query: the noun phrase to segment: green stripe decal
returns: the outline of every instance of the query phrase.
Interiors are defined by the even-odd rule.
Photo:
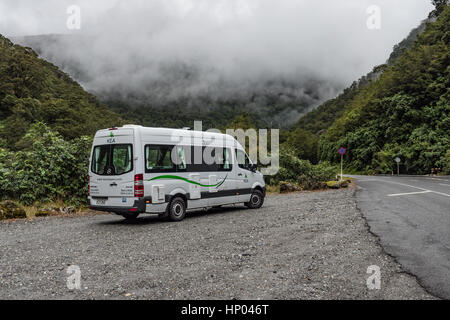
[[[203,187],[214,187],[218,188],[224,183],[227,178],[227,176],[220,182],[214,185],[205,185],[195,181],[193,181],[183,177],[172,175],[161,175],[163,176],[158,176],[151,179],[148,181],[163,180],[161,179],[168,180],[180,180],[193,184]]]

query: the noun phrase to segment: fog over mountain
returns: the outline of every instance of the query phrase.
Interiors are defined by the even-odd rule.
[[[132,108],[156,107],[165,109],[182,104],[186,107],[209,111],[220,110],[223,105],[233,104],[261,115],[263,119],[276,121],[278,125],[286,125],[297,120],[301,114],[334,96],[351,82],[371,70],[374,66],[385,62],[394,45],[404,38],[413,27],[417,26],[431,8],[429,1],[417,0],[344,1],[328,0],[321,1],[217,0],[194,0],[110,1],[64,0],[22,1],[2,0],[0,7],[0,32],[13,37],[15,41],[33,48],[44,58],[59,66],[83,85],[87,90],[96,94],[103,100]],[[369,16],[365,10],[373,3],[381,7],[382,29],[370,31],[365,24]],[[81,7],[81,29],[69,31],[66,27],[67,7],[74,4]],[[48,34],[44,36],[31,36],[37,34]]]

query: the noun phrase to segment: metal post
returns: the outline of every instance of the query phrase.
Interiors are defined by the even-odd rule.
[[[397,158],[396,156],[395,161],[397,164],[397,176],[399,176],[399,166],[401,162],[401,160],[398,156]]]
[[[340,180],[342,183],[343,179],[343,156],[341,153],[341,180]]]

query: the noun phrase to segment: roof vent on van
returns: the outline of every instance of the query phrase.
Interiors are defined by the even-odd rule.
[[[124,125],[123,128],[130,128],[139,127],[143,127],[140,125],[126,124],[128,125]]]

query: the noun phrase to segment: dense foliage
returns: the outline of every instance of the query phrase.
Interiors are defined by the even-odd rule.
[[[434,10],[430,13],[430,17],[437,17],[444,11],[445,7],[445,6],[449,4],[449,0],[431,0],[432,4],[435,6],[435,10]]]
[[[78,137],[84,134],[93,134],[97,129],[122,124],[120,117],[103,105],[93,96],[85,92],[81,86],[74,81],[67,75],[50,63],[38,58],[36,53],[31,49],[16,45],[0,35],[0,147],[7,148],[11,150],[18,150],[22,148],[21,139],[33,123],[40,121],[47,123],[50,127],[58,132],[64,137],[70,139]]]
[[[435,23],[430,23],[410,49],[406,50],[392,65],[387,67],[379,78],[360,90],[356,96],[346,105],[344,114],[332,125],[321,139],[319,150],[321,160],[336,161],[336,151],[339,146],[346,146],[350,151],[347,158],[350,168],[360,171],[369,171],[387,173],[392,171],[395,166],[394,158],[398,156],[402,159],[402,172],[423,174],[430,172],[432,168],[448,168],[446,155],[450,147],[450,36],[450,6],[447,6]]]
[[[283,140],[282,146],[291,151],[297,158],[307,160],[313,163],[317,163],[318,159],[317,155],[319,150],[317,149],[319,140],[318,136],[314,134],[309,131],[298,128],[287,133],[283,133]]]
[[[60,200],[78,205],[84,202],[87,196],[88,167],[90,150],[92,139],[88,137],[82,137],[69,141],[64,140],[61,136],[42,123],[37,123],[32,125],[23,140],[27,146],[24,150],[15,152],[0,149],[0,200],[7,199],[15,199],[25,204],[32,204],[36,202],[44,203],[49,201]]]
[[[283,181],[286,182],[292,182],[300,186],[306,190],[312,190],[322,188],[324,187],[324,182],[334,180],[338,171],[338,168],[327,163],[323,163],[316,165],[312,165],[309,161],[300,159],[295,155],[295,151],[289,149],[283,146],[280,151],[280,171],[274,176],[266,177],[266,182],[273,185],[278,184]]]
[[[14,199],[26,204],[59,200],[80,204],[86,200],[87,192],[87,170],[91,139],[83,135],[92,135],[100,128],[123,124],[121,118],[99,102],[95,97],[85,92],[78,84],[52,64],[38,58],[34,51],[14,44],[0,35],[0,199]]]
[[[315,156],[318,160],[335,162],[339,160],[337,151],[340,146],[345,146],[349,151],[346,157],[347,169],[355,172],[378,173],[390,173],[396,166],[394,160],[398,155],[402,160],[401,169],[403,173],[430,173],[432,168],[441,168],[443,172],[449,172],[449,116],[450,112],[449,81],[450,77],[449,62],[450,49],[449,44],[449,7],[446,1],[434,1],[437,9],[420,26],[411,31],[410,35],[396,46],[386,65],[379,66],[366,76],[354,83],[339,96],[325,103],[299,120],[295,127],[308,131],[310,135],[301,140],[309,143],[320,137],[316,155],[312,153],[303,158],[313,161]]]

